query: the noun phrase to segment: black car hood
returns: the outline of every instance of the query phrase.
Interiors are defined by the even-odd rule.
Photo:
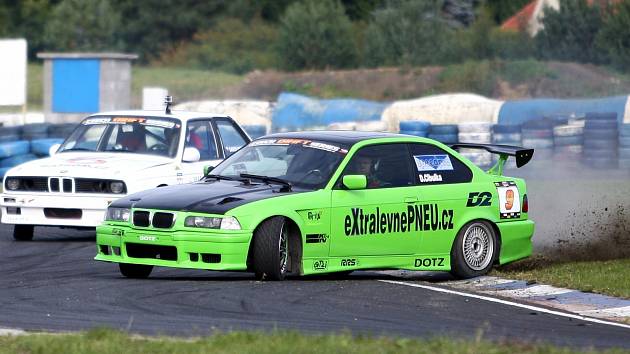
[[[247,203],[263,199],[292,194],[297,192],[279,192],[281,186],[262,184],[246,184],[236,181],[222,181],[199,182],[191,184],[169,186],[157,188],[133,194],[120,199],[112,203],[111,207],[154,209],[219,214],[223,214],[229,210]]]

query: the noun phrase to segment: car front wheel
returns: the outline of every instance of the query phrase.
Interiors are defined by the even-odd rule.
[[[289,226],[283,217],[273,217],[263,222],[257,229],[254,234],[253,243],[253,269],[257,278],[273,280],[283,280],[290,271],[290,238]]]
[[[16,241],[29,241],[33,239],[34,231],[34,226],[32,225],[15,225],[14,227],[13,236]]]
[[[139,265],[135,264],[119,263],[119,268],[122,275],[128,278],[143,279],[148,277],[152,271],[153,266],[149,265]]]
[[[458,278],[469,278],[483,275],[489,272],[495,260],[498,249],[497,235],[491,225],[484,221],[474,221],[465,225],[459,232],[457,236],[451,252],[451,273]]]

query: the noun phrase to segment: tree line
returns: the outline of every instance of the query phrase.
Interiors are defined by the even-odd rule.
[[[615,2],[600,0],[590,4],[585,0],[560,0],[560,10],[547,9],[543,23],[545,28],[533,39],[524,32],[508,32],[500,30],[498,25],[530,1],[526,0],[216,0],[209,1],[180,0],[4,0],[0,5],[0,37],[24,37],[28,39],[31,58],[38,51],[122,51],[140,54],[143,63],[184,66],[241,73],[256,69],[302,70],[307,69],[437,65],[466,62],[470,60],[523,59],[565,60],[614,66],[622,70],[630,70],[630,0]]]

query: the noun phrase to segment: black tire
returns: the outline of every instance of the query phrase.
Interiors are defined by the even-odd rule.
[[[268,280],[284,280],[286,276],[290,274],[292,269],[292,264],[298,264],[299,260],[292,259],[297,253],[290,247],[297,247],[296,242],[292,242],[290,238],[289,225],[283,217],[273,217],[261,223],[254,233],[252,248],[252,266],[257,278]]]
[[[484,221],[473,221],[468,223],[459,231],[451,250],[451,274],[458,278],[469,278],[483,275],[489,272],[493,265],[498,254],[499,246],[498,238],[492,226],[488,223]]]
[[[584,129],[587,131],[594,129],[618,129],[618,123],[616,119],[612,120],[589,120],[585,121]]]
[[[599,149],[604,150],[616,150],[618,147],[618,143],[616,139],[614,140],[592,139],[585,139],[583,144],[586,152],[586,150],[597,150]]]
[[[614,129],[589,129],[591,130],[586,130],[583,135],[585,139],[594,139],[613,140],[617,140],[618,134],[618,130]]]
[[[120,273],[127,278],[142,279],[148,278],[151,273],[154,267],[150,265],[139,265],[135,264],[119,263]]]
[[[13,238],[17,241],[30,241],[33,239],[34,231],[34,226],[32,225],[15,225],[14,228],[13,234]]]
[[[429,129],[430,136],[431,135],[453,135],[457,136],[459,132],[459,127],[455,124],[443,124],[439,125],[431,125]]]
[[[494,125],[492,129],[495,134],[520,134],[521,132],[521,126],[519,125],[506,125],[496,124],[498,125]]]

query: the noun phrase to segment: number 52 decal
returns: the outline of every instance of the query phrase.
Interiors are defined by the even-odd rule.
[[[469,193],[467,202],[466,207],[489,206],[491,206],[492,196],[493,195],[489,192],[473,192]]]

